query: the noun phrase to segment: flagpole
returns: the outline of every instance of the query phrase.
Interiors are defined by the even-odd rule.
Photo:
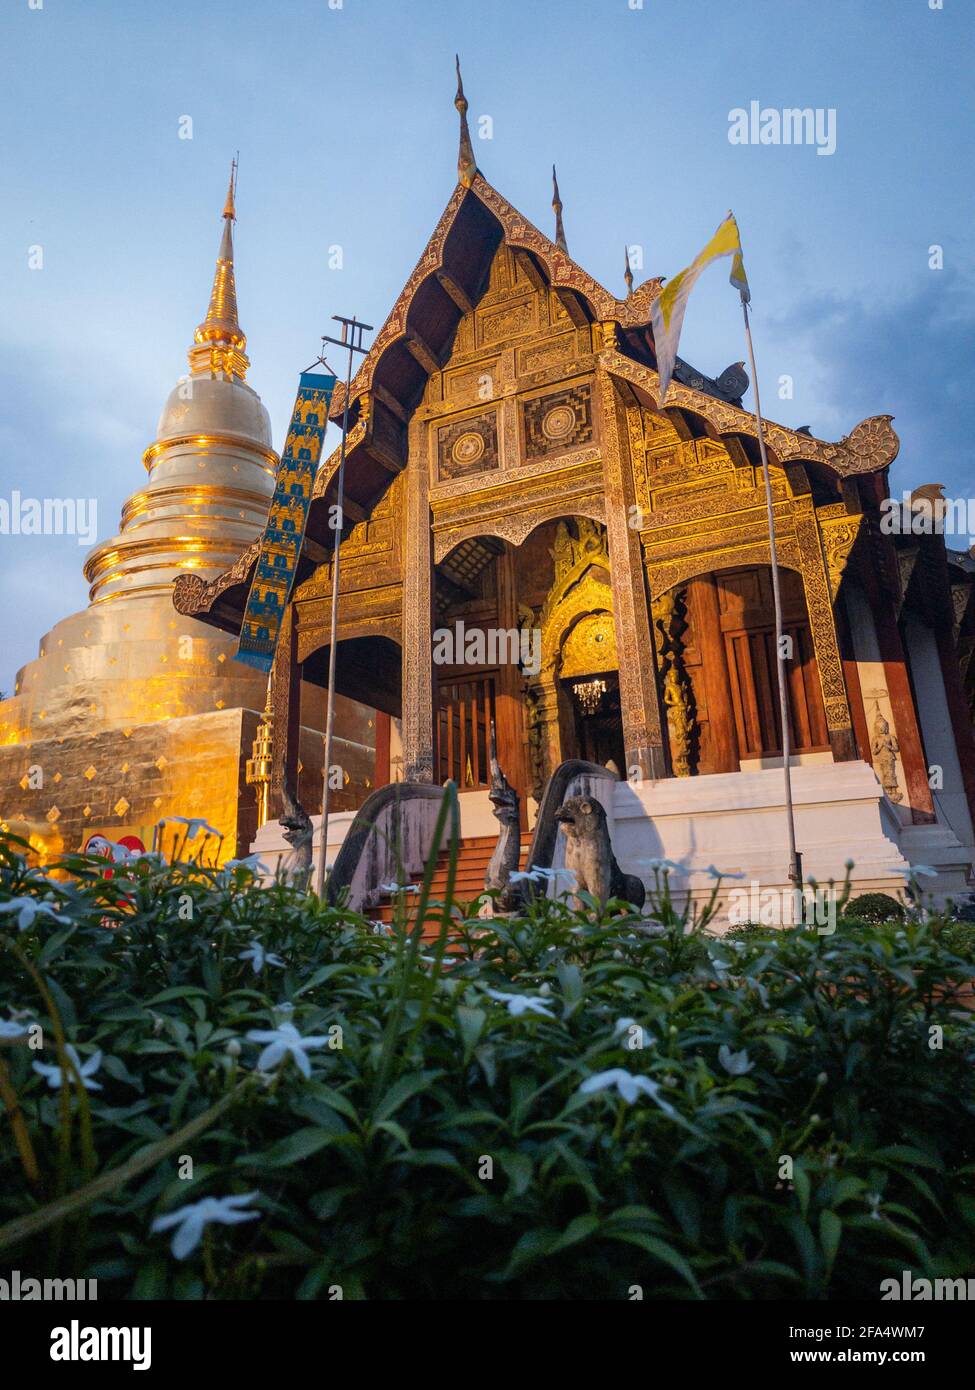
[[[333,316],[342,325],[341,340],[326,336],[322,340],[346,347],[348,351],[347,369],[343,405],[341,446],[336,482],[336,493],[338,508],[337,524],[334,529],[329,651],[329,664],[323,756],[323,793],[320,829],[320,853],[315,875],[315,892],[320,899],[324,893],[330,794],[330,773],[333,742],[336,683],[340,558],[344,513],[344,483],[351,384],[355,352],[363,353],[367,350],[362,345],[362,332],[371,330],[371,326],[359,323],[353,316],[351,320]]]
[[[789,845],[789,880],[798,892],[802,887],[801,853],[797,850],[790,764],[790,735],[783,636],[783,619],[772,489],[766,447],[758,381],[746,294],[742,290],[741,297],[746,341],[755,400],[755,414],[765,490],[770,551],[776,643],[776,661],[784,771],[785,802]]]

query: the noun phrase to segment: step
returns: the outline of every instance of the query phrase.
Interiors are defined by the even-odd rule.
[[[453,890],[453,899],[465,904],[475,900],[484,890],[484,877],[497,843],[497,836],[469,837],[461,841],[456,863]],[[446,894],[450,857],[450,849],[441,849],[435,861],[430,890],[431,901],[442,901]],[[388,923],[393,919],[395,904],[393,895],[385,895],[368,914],[372,919]],[[520,863],[524,867],[532,836],[530,832],[521,832]],[[436,908],[430,907],[431,926],[429,932],[424,932],[423,939],[437,935],[439,914]],[[414,902],[418,895],[410,893],[407,899],[407,913],[410,918],[415,911]],[[411,876],[410,885],[422,886],[423,872]]]

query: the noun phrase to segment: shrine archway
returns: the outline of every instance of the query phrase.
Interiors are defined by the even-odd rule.
[[[577,756],[623,768],[624,760],[615,628],[606,535],[601,523],[587,516],[564,515],[537,520],[518,545],[491,535],[465,536],[436,565],[434,640],[438,781],[454,778],[462,790],[484,790],[488,784],[487,742],[491,719],[496,722],[499,760],[511,782],[537,799],[547,778],[563,760]],[[476,633],[486,638],[479,648]]]
[[[725,568],[695,576],[656,596],[652,606],[654,632],[674,773],[681,776],[749,769],[781,757],[774,614],[770,568],[767,564]],[[791,747],[796,757],[832,754],[816,653],[801,574],[789,568],[780,569]]]

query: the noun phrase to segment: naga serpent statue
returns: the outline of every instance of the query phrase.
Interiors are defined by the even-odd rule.
[[[283,837],[292,848],[292,852],[282,862],[282,872],[291,885],[298,888],[307,888],[310,879],[312,864],[313,825],[310,818],[285,781],[282,790],[284,813],[278,821],[283,830]]]
[[[485,889],[498,891],[498,905],[502,911],[511,911],[517,906],[521,898],[520,890],[510,882],[511,873],[518,869],[521,849],[520,820],[520,799],[518,793],[508,782],[497,760],[494,721],[490,723],[490,771],[491,777],[489,797],[500,826],[498,839],[485,873]]]

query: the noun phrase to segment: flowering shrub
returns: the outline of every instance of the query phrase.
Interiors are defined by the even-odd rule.
[[[957,997],[973,969],[924,923],[908,919],[894,931],[843,922],[833,937],[797,930],[719,938],[672,906],[664,874],[642,918],[535,897],[518,917],[482,921],[455,909],[432,946],[410,927],[428,894],[403,895],[392,931],[283,885],[260,886],[247,865],[221,870],[143,857],[109,880],[98,863],[77,859],[57,881],[28,868],[17,843],[0,842],[0,1260],[40,1276],[98,1278],[102,1297],[643,1298],[879,1297],[880,1280],[907,1267],[925,1277],[970,1276],[975,1252],[975,1017]]]

